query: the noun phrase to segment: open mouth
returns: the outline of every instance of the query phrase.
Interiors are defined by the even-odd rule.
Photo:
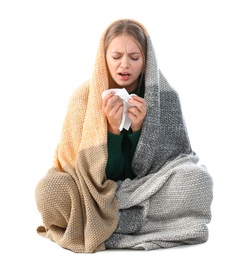
[[[127,73],[119,73],[120,76],[129,76],[131,74]]]

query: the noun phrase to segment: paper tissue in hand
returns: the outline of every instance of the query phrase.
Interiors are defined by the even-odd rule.
[[[137,96],[134,94],[129,94],[125,88],[119,89],[120,88],[115,88],[113,89],[109,89],[103,92],[102,94],[102,98],[104,98],[108,93],[113,91],[114,93],[122,99],[124,104],[122,118],[121,123],[119,129],[121,132],[123,128],[127,130],[130,128],[131,123],[131,119],[126,115],[127,108],[133,105],[129,104],[128,100],[132,98],[132,96]]]

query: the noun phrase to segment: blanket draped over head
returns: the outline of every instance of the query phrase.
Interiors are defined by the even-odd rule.
[[[108,133],[106,117],[102,109],[102,92],[109,88],[108,75],[104,51],[104,40],[107,28],[101,38],[92,77],[76,90],[71,97],[63,126],[61,137],[55,153],[54,162],[51,168],[38,184],[35,191],[37,207],[42,216],[43,224],[37,230],[39,234],[54,241],[62,247],[77,252],[94,252],[108,248],[132,248],[148,250],[185,244],[194,244],[206,242],[208,238],[208,231],[207,224],[211,221],[212,180],[205,167],[198,165],[198,157],[192,150],[185,125],[177,92],[167,82],[157,65],[154,50],[149,34],[142,24],[135,22],[142,27],[147,38],[147,56],[145,78],[145,98],[147,105],[147,115],[143,124],[142,131],[132,163],[133,170],[137,177],[135,179],[115,182],[106,178],[105,171],[107,160],[107,137]]]

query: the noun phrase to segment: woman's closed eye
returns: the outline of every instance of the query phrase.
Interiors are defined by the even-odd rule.
[[[113,59],[120,59],[122,57],[120,56],[112,56]]]
[[[133,57],[131,56],[130,58],[135,61],[139,60],[139,57]],[[121,58],[121,56],[112,56],[112,58],[116,60]]]

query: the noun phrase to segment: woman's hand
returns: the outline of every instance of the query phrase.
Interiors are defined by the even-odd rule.
[[[132,99],[129,99],[129,103],[134,106],[129,107],[127,111],[127,114],[131,120],[132,121],[131,126],[133,133],[139,130],[142,126],[144,120],[147,113],[147,108],[146,103],[144,99],[138,96],[132,96]]]
[[[123,108],[123,102],[114,92],[110,92],[104,97],[103,102],[103,110],[107,118],[108,122],[108,129],[111,133],[116,134],[120,134],[119,126],[120,126],[122,118]]]

